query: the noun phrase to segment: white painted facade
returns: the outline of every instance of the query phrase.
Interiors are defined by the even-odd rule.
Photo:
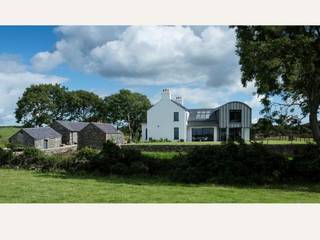
[[[147,111],[147,123],[142,123],[142,132],[141,137],[142,141],[167,139],[171,141],[192,141],[199,138],[193,137],[200,131],[206,131],[213,135],[210,139],[213,141],[222,141],[224,132],[227,140],[231,133],[236,131],[241,138],[245,140],[250,140],[251,116],[251,108],[246,104],[239,102],[231,102],[223,105],[215,109],[188,109],[184,107],[182,97],[178,97],[173,100],[169,89],[163,89],[161,96],[161,100],[158,102]],[[241,121],[239,117],[239,122],[231,122],[229,117],[230,111],[241,111]],[[198,120],[194,118],[198,113],[207,111],[215,116],[209,119],[202,119]],[[174,115],[178,115],[178,119],[175,119]]]

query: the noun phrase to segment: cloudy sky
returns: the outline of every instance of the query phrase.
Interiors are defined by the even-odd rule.
[[[186,106],[190,108],[215,107],[228,101],[235,100],[244,101],[253,108],[253,120],[258,119],[261,106],[255,94],[254,86],[243,88],[240,81],[241,75],[237,57],[235,53],[235,35],[233,30],[227,27],[217,26],[106,26],[7,27],[1,26],[0,34],[0,125],[15,124],[14,111],[16,102],[26,87],[32,84],[47,83],[61,83],[71,90],[82,89],[95,92],[100,96],[106,96],[116,92],[120,89],[125,88],[145,94],[154,104],[160,97],[161,88],[170,88],[174,96],[182,96]]]

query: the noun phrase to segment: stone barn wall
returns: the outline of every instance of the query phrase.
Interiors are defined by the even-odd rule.
[[[55,138],[51,139],[47,139],[48,141],[48,149],[55,148],[57,148],[61,146],[62,142],[61,143],[61,138]],[[44,143],[45,139],[41,139],[39,140],[35,140],[34,143],[35,141],[34,147],[40,149],[44,149]]]
[[[102,149],[103,145],[103,144],[106,140],[106,134],[98,128],[91,124],[90,124],[87,126],[79,132],[79,144],[78,142],[79,149],[86,147],[90,147],[98,149]]]
[[[71,136],[69,136],[73,133],[72,132],[57,122],[55,120],[50,126],[56,131],[62,135],[62,143],[65,144],[73,144],[69,141],[71,140]]]
[[[29,147],[34,147],[34,139],[30,136],[21,130],[20,130],[9,139],[9,142],[13,144],[19,145],[23,145]]]

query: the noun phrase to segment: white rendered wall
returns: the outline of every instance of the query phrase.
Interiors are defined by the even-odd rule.
[[[142,123],[141,126],[141,141],[145,141],[148,139],[145,139],[146,135],[146,131],[147,125],[146,123]]]
[[[170,97],[162,96],[161,100],[151,108],[147,112],[147,124],[148,138],[157,139],[157,140],[162,139],[174,140],[174,127],[179,127],[179,139],[186,141],[187,137],[187,127],[186,129],[187,124],[188,112],[170,100]],[[174,112],[179,112],[179,121],[177,122],[174,121]]]
[[[243,128],[243,136],[242,136],[245,141],[249,141],[250,139],[250,128]]]

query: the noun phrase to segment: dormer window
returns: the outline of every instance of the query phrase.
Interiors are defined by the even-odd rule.
[[[233,123],[241,123],[241,110],[230,110],[229,121]]]
[[[174,112],[174,120],[175,122],[179,121],[179,112]]]

